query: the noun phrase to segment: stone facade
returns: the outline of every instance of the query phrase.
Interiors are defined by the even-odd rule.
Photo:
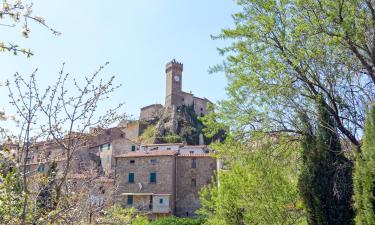
[[[199,192],[205,185],[209,184],[216,168],[216,160],[210,156],[210,150],[205,146],[186,146],[182,144],[153,144],[140,147],[141,151],[129,153],[116,157],[116,181],[118,186],[118,190],[116,194],[118,200],[124,207],[134,207],[147,212],[154,217],[160,214],[172,214],[181,217],[192,217],[196,216],[195,211],[200,207],[199,198]],[[152,172],[156,174],[156,183],[150,182]],[[170,206],[166,209],[166,201]],[[131,203],[129,201],[130,197]]]
[[[196,210],[200,208],[199,192],[205,185],[209,184],[216,168],[216,161],[208,154],[179,154],[177,157],[177,165],[176,172],[177,170],[176,203],[176,210],[175,215],[181,217],[196,217]]]
[[[175,208],[175,203],[174,196],[176,184],[175,183],[175,159],[176,151],[168,150],[167,151],[143,152],[128,153],[121,156],[116,156],[116,185],[118,186],[118,190],[116,194],[118,200],[124,207],[134,207],[143,211],[147,211],[155,213],[174,214]],[[131,204],[127,201],[130,195],[133,201]],[[155,176],[155,180],[151,180],[151,176]],[[168,207],[164,207],[166,203],[168,201]],[[160,199],[163,199],[162,203],[160,205]]]

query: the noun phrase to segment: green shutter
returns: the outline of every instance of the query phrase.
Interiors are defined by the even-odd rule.
[[[131,151],[135,151],[136,150],[136,146],[134,145],[131,146]]]
[[[128,195],[127,202],[128,205],[132,205],[133,203],[133,196],[132,195]]]
[[[129,173],[128,176],[128,183],[134,183],[134,173]]]
[[[150,183],[156,183],[156,172],[152,172],[154,173],[150,173]]]

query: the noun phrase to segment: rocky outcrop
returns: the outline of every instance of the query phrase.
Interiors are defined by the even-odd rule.
[[[192,106],[187,106],[183,105],[181,106],[171,106],[165,107],[163,113],[156,126],[154,139],[154,143],[161,143],[182,142],[187,144],[192,145],[206,144],[202,133],[203,125],[196,114]]]

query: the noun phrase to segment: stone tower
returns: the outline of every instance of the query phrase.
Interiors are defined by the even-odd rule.
[[[172,61],[166,64],[166,93],[165,106],[178,105],[181,100],[180,98],[181,98],[180,94],[182,91],[182,78],[183,64],[178,62],[174,59]]]

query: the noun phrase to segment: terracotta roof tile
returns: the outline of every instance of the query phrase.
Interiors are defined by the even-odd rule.
[[[204,153],[200,154],[196,153],[190,154],[192,153],[187,153],[189,154],[179,154],[178,157],[212,157],[212,155],[210,154]]]
[[[131,152],[124,154],[116,156],[114,157],[119,158],[123,158],[140,157],[144,157],[161,156],[172,156],[177,154],[177,152],[173,150],[155,150],[153,151],[143,151]]]

